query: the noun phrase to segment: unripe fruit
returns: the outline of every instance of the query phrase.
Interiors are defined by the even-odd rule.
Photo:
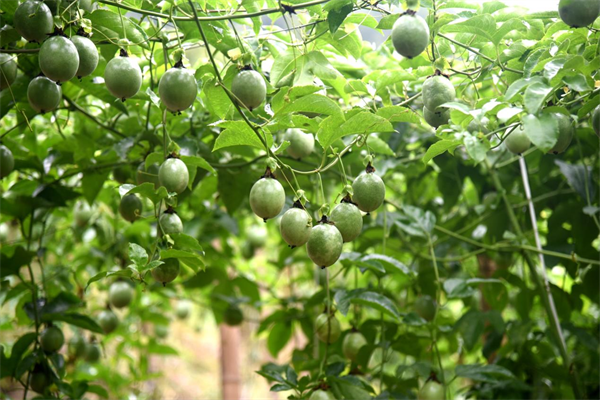
[[[445,398],[444,390],[443,386],[439,383],[432,380],[426,382],[423,387],[419,391],[417,397],[418,400],[444,400]]]
[[[345,336],[342,346],[343,355],[352,361],[355,361],[358,354],[360,350],[367,342],[365,338],[362,333],[358,332],[351,332]]]
[[[180,218],[177,214],[173,213],[163,213],[160,218],[159,221],[160,226],[164,234],[181,233],[183,232],[183,226],[182,222]]]
[[[430,110],[435,112],[440,105],[455,100],[456,92],[454,87],[448,78],[440,75],[436,75],[428,78],[425,81],[422,88],[422,96],[424,105]]]
[[[596,133],[596,134],[600,136],[600,105],[594,109],[594,110],[592,114],[592,126]]]
[[[353,241],[362,232],[363,220],[362,215],[359,209],[352,203],[345,202],[337,205],[336,206],[331,213],[330,219],[334,222],[335,226],[340,232],[345,243]]]
[[[47,78],[42,76],[38,76],[29,83],[27,93],[29,103],[34,110],[41,113],[52,111],[57,108],[62,97],[62,90],[56,83]]]
[[[573,137],[574,131],[572,124],[571,119],[563,114],[559,113],[554,114],[557,120],[559,133],[557,141],[553,148],[550,151],[550,153],[557,154],[564,152],[568,147]]]
[[[154,327],[154,333],[156,337],[160,338],[164,338],[168,336],[169,331],[169,327],[166,325],[159,324],[155,324]]]
[[[179,301],[176,306],[175,313],[178,319],[185,319],[189,316],[192,306],[190,302],[186,301]]]
[[[36,371],[31,373],[29,380],[29,386],[33,391],[38,393],[43,394],[45,390],[51,383],[49,376],[45,372],[41,371]]]
[[[68,81],[76,75],[79,67],[79,55],[76,46],[67,38],[60,36],[53,36],[46,40],[42,45],[39,52],[39,64],[40,68],[46,77],[58,83]]]
[[[471,120],[467,127],[467,131],[471,132],[472,133],[477,133],[481,132],[481,133],[485,134],[489,133],[489,129],[487,128],[489,123],[489,119],[486,117],[484,117],[480,119],[473,118],[475,119]]]
[[[0,179],[1,179],[9,175],[13,171],[14,167],[14,158],[12,152],[5,146],[0,144]]]
[[[76,202],[73,213],[75,224],[79,227],[84,227],[89,221],[93,214],[93,210],[89,205],[87,201],[81,200]]]
[[[123,281],[117,281],[112,284],[109,289],[109,301],[114,307],[121,308],[128,306],[131,302],[134,295],[134,291],[132,287],[127,283]]]
[[[281,211],[285,203],[285,192],[281,184],[276,179],[268,177],[264,177],[256,182],[251,189],[249,199],[251,207],[254,213],[265,221],[278,215]]]
[[[380,177],[373,172],[360,175],[355,179],[352,185],[353,191],[353,200],[361,211],[366,212],[370,212],[376,210],[383,203],[385,196],[385,185]]]
[[[156,190],[160,185],[158,175],[160,166],[156,163],[152,164],[146,168],[143,161],[137,168],[136,178],[137,186],[147,182],[154,184]]]
[[[68,347],[68,352],[71,358],[80,358],[84,356],[86,352],[86,342],[83,337],[79,335],[75,335],[69,340]]]
[[[311,397],[310,395],[309,400],[336,400],[334,396],[330,391],[319,390],[312,391]]]
[[[427,107],[423,106],[423,116],[426,122],[431,126],[437,129],[441,125],[447,124],[450,118],[450,110],[446,108],[439,108],[437,112],[430,111]]]
[[[238,73],[232,81],[231,90],[233,94],[241,104],[251,111],[261,105],[266,100],[266,84],[261,74],[252,70],[245,70]]]
[[[142,72],[137,62],[133,59],[129,57],[114,57],[106,66],[104,76],[106,88],[116,97],[124,101],[124,100],[133,96],[138,93],[142,83]]]
[[[310,133],[304,133],[301,129],[291,128],[293,129],[288,129],[284,135],[284,140],[290,141],[290,145],[286,149],[287,153],[294,159],[300,159],[306,157],[310,155],[314,149],[314,136]]]
[[[280,232],[284,240],[289,246],[294,247],[302,246],[309,241],[312,229],[312,221],[309,214],[304,209],[298,208],[291,208],[285,212],[280,221]]]
[[[43,2],[36,0],[27,0],[17,7],[13,19],[13,24],[18,33],[28,41],[35,41],[40,43],[46,39],[48,34],[52,33],[54,29],[53,17],[49,8]]]
[[[112,172],[113,178],[117,183],[123,184],[127,182],[129,180],[130,176],[130,170],[128,167],[122,166],[123,167],[118,167],[114,168]]]
[[[432,321],[436,315],[437,306],[435,302],[431,296],[427,295],[420,296],[415,302],[415,310],[419,316],[428,321]]]
[[[325,223],[313,227],[307,244],[307,252],[312,261],[318,266],[323,268],[331,266],[338,260],[343,248],[343,239],[339,230],[333,225]]]
[[[521,154],[526,151],[530,147],[531,143],[524,130],[522,126],[512,131],[509,135],[504,142],[506,146],[509,151],[515,154]]]
[[[197,84],[194,76],[192,72],[184,68],[172,68],[166,71],[159,81],[159,95],[162,102],[170,112],[177,112],[185,110],[191,106],[196,98],[197,94]]]
[[[101,349],[99,344],[95,343],[90,343],[86,345],[85,357],[85,361],[89,362],[90,363],[94,363],[98,362],[101,356]]]
[[[104,332],[105,334],[109,334],[113,332],[117,328],[119,324],[119,320],[117,316],[113,311],[109,310],[103,310],[98,317],[98,323]]]
[[[253,225],[247,230],[246,234],[248,243],[254,248],[258,248],[262,247],[266,244],[267,238],[267,230],[261,226]]]
[[[178,275],[180,270],[180,264],[178,259],[172,258],[162,260],[164,263],[152,269],[151,273],[154,279],[159,282],[164,286],[168,283],[172,282]]]
[[[98,50],[94,44],[90,39],[83,36],[75,35],[71,39],[77,50],[79,57],[79,66],[76,75],[79,78],[88,76],[94,72],[98,64],[99,60]]]
[[[335,316],[330,316],[326,314],[320,314],[317,318],[315,322],[315,327],[316,333],[319,339],[323,342],[328,343],[332,343],[338,340],[341,334],[341,327],[339,322]]]
[[[246,241],[242,244],[241,251],[242,257],[248,260],[249,259],[253,257],[255,249],[254,249],[250,243]]]
[[[166,188],[168,192],[174,192],[178,194],[182,193],[186,188],[189,182],[189,173],[187,167],[184,162],[177,158],[166,159],[160,167],[158,175],[160,184]]]
[[[143,209],[143,205],[140,199],[134,194],[130,194],[122,197],[119,207],[119,211],[122,217],[127,221],[132,222],[139,218],[141,214]]]
[[[0,90],[5,89],[12,85],[16,79],[18,70],[17,65],[13,57],[9,54],[4,53],[0,53]]]
[[[40,337],[40,345],[43,351],[47,353],[53,353],[59,350],[63,346],[64,342],[64,336],[62,330],[55,326],[50,326],[43,331]]]
[[[588,26],[592,24],[598,16],[600,12],[600,3],[596,0],[560,0],[559,5],[559,14],[564,23],[575,28]]]
[[[242,323],[244,318],[242,310],[236,305],[229,305],[225,311],[223,315],[223,319],[224,323],[230,326],[237,326]]]
[[[393,45],[396,51],[403,56],[412,59],[420,54],[425,50],[429,43],[429,37],[430,33],[429,28],[425,20],[421,17],[411,12],[408,12],[398,18],[394,24],[391,36]]]

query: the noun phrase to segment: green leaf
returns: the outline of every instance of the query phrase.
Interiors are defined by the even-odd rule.
[[[343,22],[346,17],[353,11],[353,4],[349,1],[346,5],[330,11],[327,16],[327,20],[329,25],[330,32],[335,33]]]
[[[100,33],[94,36],[94,39],[103,40],[107,40],[112,42],[116,42],[120,39],[124,39],[123,32],[123,24],[125,29],[126,38],[135,44],[148,49],[148,38],[144,31],[123,14],[121,23],[121,17],[116,13],[108,10],[96,9],[95,11],[87,15],[91,22],[94,29]]]
[[[96,333],[103,334],[101,327],[93,319],[88,316],[75,313],[57,313],[55,314],[45,314],[42,316],[42,320],[47,322],[52,321],[61,321],[77,327],[91,331]]]
[[[483,161],[486,157],[487,151],[491,148],[488,140],[484,138],[480,139],[476,136],[471,134],[467,134],[464,138],[464,144],[468,154],[472,159],[478,163]]]
[[[206,81],[203,86],[202,93],[206,100],[207,108],[220,118],[225,119],[230,110],[233,106],[231,100],[223,88],[214,77]]]
[[[0,257],[0,264],[3,266],[0,269],[0,277],[3,278],[10,275],[16,275],[22,266],[29,264],[35,255],[36,252],[28,251],[22,246],[5,246],[7,247],[2,247]]]
[[[181,233],[169,234],[174,241],[174,248],[184,250],[194,250],[199,252],[203,254],[204,252],[202,247],[199,243],[197,239],[188,235]]]
[[[529,113],[534,114],[538,112],[547,96],[552,91],[552,87],[549,86],[541,82],[537,82],[527,87],[525,91],[524,98],[524,102],[525,108]]]
[[[390,122],[396,123],[400,122],[415,123],[420,123],[420,119],[419,115],[412,110],[412,109],[400,106],[386,106],[378,109],[376,114]]]
[[[400,13],[392,13],[394,14],[387,15],[381,18],[376,28],[379,29],[385,30],[392,29],[394,24],[399,17],[400,17]]]
[[[558,138],[558,124],[555,118],[550,114],[543,114],[538,117],[532,114],[527,114],[522,120],[524,130],[527,136],[531,141],[535,145],[543,152],[546,153],[555,145]]]
[[[342,111],[340,107],[336,102],[325,96],[313,93],[303,97],[296,99],[285,105],[278,111],[276,115],[279,116],[285,113],[298,112],[304,112],[331,115],[341,115]]]
[[[511,371],[499,365],[491,364],[486,365],[476,364],[470,364],[466,365],[457,365],[455,371],[456,375],[471,380],[496,384],[507,380],[511,380],[515,378]]]
[[[269,334],[267,342],[267,347],[271,355],[276,358],[281,350],[283,349],[290,339],[292,334],[292,326],[290,322],[279,322],[274,324]]]
[[[378,137],[373,135],[370,135],[367,140],[369,148],[375,153],[391,156],[393,156],[396,154],[392,150],[387,143]]]
[[[170,355],[176,356],[179,355],[178,351],[173,348],[170,346],[163,344],[157,343],[153,340],[147,347],[147,351],[149,354]]]
[[[129,250],[128,254],[130,259],[139,267],[143,267],[147,263],[148,259],[148,254],[144,248],[134,243],[129,243]]]
[[[105,168],[104,170],[85,173],[82,179],[82,188],[83,194],[88,203],[92,204],[103,187],[104,183],[108,177],[110,170]]]
[[[386,270],[389,272],[399,272],[405,275],[412,276],[413,273],[406,265],[392,257],[380,254],[370,254],[360,258],[360,261],[365,262],[375,260],[380,262],[387,266]]]
[[[168,193],[165,187],[162,186],[155,190],[154,183],[146,182],[138,186],[128,185],[122,185],[121,187],[125,192],[125,194],[139,194],[151,200],[154,205],[158,204],[162,200],[168,197]]]
[[[162,250],[160,254],[161,254],[161,259],[173,258],[177,258],[183,265],[188,267],[196,273],[201,270],[204,270],[205,266],[200,256],[194,253],[182,250],[172,249],[168,250]]]
[[[456,323],[455,327],[461,334],[464,340],[466,348],[470,351],[472,350],[481,337],[484,331],[485,316],[479,311],[471,310],[462,316]]]
[[[561,172],[566,178],[568,183],[584,200],[591,199],[595,199],[596,193],[595,194],[596,187],[592,180],[593,173],[591,167],[587,167],[581,164],[575,165],[556,159],[555,162],[558,166]]]
[[[364,289],[357,289],[343,293],[339,298],[336,293],[336,301],[338,305],[338,310],[344,315],[346,315],[350,304],[357,304],[367,306],[382,312],[393,318],[394,320],[399,321],[400,319],[400,314],[395,304],[390,299],[379,293],[368,291]]]
[[[470,286],[466,283],[468,282],[463,279],[451,278],[445,280],[443,284],[444,291],[445,291],[449,299],[462,298],[466,298],[472,296],[476,291]]]
[[[461,22],[448,24],[442,27],[439,31],[446,33],[454,32],[463,34],[468,33],[494,41],[491,33],[496,32],[496,21],[488,14],[483,15],[477,15],[471,18]]]
[[[426,164],[432,159],[439,155],[440,155],[447,151],[451,152],[462,143],[458,140],[443,139],[435,143],[428,148],[422,160]]]
[[[216,173],[215,169],[203,158],[199,156],[183,156],[183,155],[179,158],[189,167],[198,167],[213,173]]]
[[[243,121],[227,121],[218,124],[219,127],[223,129],[217,138],[214,145],[213,152],[223,148],[234,146],[252,146],[263,150],[265,147],[255,132]],[[271,135],[265,135],[264,139],[266,139],[269,148],[272,146],[273,140]]]

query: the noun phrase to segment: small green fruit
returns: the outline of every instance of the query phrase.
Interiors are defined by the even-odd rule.
[[[117,281],[112,284],[109,289],[109,301],[114,307],[121,308],[128,306],[131,302],[134,295],[134,291],[132,287],[127,283],[123,281]]]
[[[251,111],[261,105],[266,100],[266,85],[264,79],[260,73],[252,70],[246,70],[238,73],[232,81],[231,90],[233,94],[241,104]]]
[[[58,82],[66,82],[75,76],[79,68],[79,56],[77,48],[73,42],[67,38],[60,36],[53,36],[46,40],[42,45],[39,52],[39,66],[45,76],[54,81]]]
[[[241,324],[244,320],[244,316],[242,310],[236,305],[229,305],[225,311],[223,315],[223,320],[227,325],[232,326],[237,326]]]
[[[188,301],[179,301],[176,306],[175,313],[178,319],[186,319],[189,315],[191,311],[192,308],[192,304]]]
[[[79,66],[76,75],[79,78],[85,77],[91,75],[95,70],[99,61],[99,57],[97,48],[91,40],[83,36],[76,35],[71,38],[71,40],[75,46],[79,56]]]
[[[263,247],[266,243],[267,239],[267,230],[261,226],[253,225],[246,231],[247,240],[253,248],[259,248]]]
[[[73,215],[75,223],[78,227],[83,227],[87,225],[93,214],[93,210],[90,206],[88,202],[83,200],[81,200],[76,202],[75,207],[74,205]]]
[[[313,227],[307,244],[307,252],[312,261],[318,266],[324,268],[333,265],[339,258],[341,254],[343,246],[343,239],[339,230],[333,225],[324,223]]]
[[[598,16],[600,12],[600,3],[596,0],[560,0],[559,5],[559,14],[564,23],[575,28],[584,27],[592,24]]]
[[[423,116],[426,122],[431,126],[437,129],[441,125],[447,124],[450,118],[450,110],[446,108],[438,108],[439,111],[435,112],[430,111],[427,107],[423,106]]]
[[[430,111],[436,111],[439,106],[445,103],[453,101],[456,95],[456,92],[454,87],[448,78],[440,75],[436,75],[426,79],[423,85],[422,90],[423,103]]]
[[[155,280],[161,283],[165,286],[166,284],[171,282],[178,276],[180,269],[180,264],[178,260],[179,259],[171,258],[161,260],[164,262],[164,263],[152,269],[151,273]]]
[[[39,370],[41,371],[36,371],[32,372],[29,381],[29,386],[33,391],[38,393],[43,394],[45,390],[51,383],[50,377],[43,371]]]
[[[80,335],[76,334],[76,335],[72,337],[69,341],[68,346],[68,352],[71,358],[80,358],[84,356],[86,352],[86,342],[84,338]]]
[[[154,327],[154,333],[156,337],[160,338],[164,338],[168,336],[169,332],[169,328],[167,325],[159,324],[155,324]]]
[[[182,222],[180,218],[177,214],[173,213],[163,213],[159,219],[159,223],[163,233],[168,234],[179,233],[183,233],[183,226]]]
[[[36,0],[27,0],[19,5],[14,13],[13,24],[18,33],[28,41],[34,41],[40,43],[46,39],[48,34],[52,33],[54,29],[53,17],[49,8],[43,2]]]
[[[41,76],[35,78],[29,83],[27,93],[29,103],[34,110],[41,113],[52,111],[57,108],[62,97],[62,90],[56,83],[45,77]]]
[[[530,147],[531,143],[524,130],[522,125],[511,132],[504,142],[506,146],[509,151],[515,154],[521,154],[526,151]]]
[[[435,302],[431,296],[427,295],[420,296],[415,302],[415,310],[419,316],[428,321],[432,321],[436,315],[437,306]]]
[[[574,129],[570,118],[560,113],[555,113],[554,116],[556,117],[558,124],[559,135],[556,143],[549,153],[558,154],[564,152],[568,147],[573,137]]]
[[[147,169],[145,166],[145,162],[142,162],[137,169],[136,178],[137,186],[147,182],[154,184],[156,190],[160,185],[159,179],[158,175],[160,166],[156,163],[151,164]]]
[[[287,152],[292,158],[297,159],[305,158],[311,154],[314,148],[314,136],[310,133],[304,133],[301,129],[291,128],[293,129],[288,129],[284,135],[284,140],[290,141],[290,145],[286,149]]]
[[[345,202],[337,205],[336,206],[331,213],[330,219],[334,222],[335,226],[340,232],[345,243],[350,242],[357,238],[362,231],[363,221],[362,215],[359,209],[354,204]]]
[[[98,362],[101,356],[101,348],[99,344],[95,343],[88,343],[86,346],[85,357],[85,361],[89,362],[90,363],[94,363]]]
[[[124,101],[124,100],[137,94],[141,87],[142,83],[142,72],[137,62],[133,59],[129,57],[114,57],[106,66],[104,76],[106,88],[116,97]]]
[[[312,391],[310,398],[309,396],[309,400],[336,400],[334,396],[330,391],[319,390]]]
[[[383,203],[385,196],[385,185],[380,177],[373,173],[365,173],[358,176],[354,181],[352,185],[353,191],[353,200],[361,211],[366,212],[371,212],[377,209]]]
[[[1,179],[9,175],[14,169],[14,158],[12,152],[5,146],[0,144],[0,179]]]
[[[404,57],[411,59],[417,56],[423,52],[429,44],[430,36],[429,28],[425,20],[417,14],[408,13],[399,17],[394,24],[391,35],[392,39],[392,43],[396,51]]]
[[[59,350],[63,346],[64,342],[64,336],[62,330],[55,326],[50,326],[43,331],[40,337],[40,345],[43,351],[47,353],[53,353]]]
[[[352,361],[355,361],[360,349],[368,343],[362,333],[358,332],[351,332],[345,336],[342,346],[343,355]]]
[[[194,76],[192,72],[184,68],[172,68],[166,71],[160,80],[159,85],[159,95],[162,102],[170,112],[179,112],[185,110],[191,106],[196,98],[197,94],[197,84]]]
[[[320,314],[317,318],[315,322],[315,328],[318,338],[323,342],[328,343],[332,343],[338,340],[341,334],[341,327],[339,322],[335,316],[330,316],[326,314]]]
[[[134,194],[130,194],[122,197],[119,207],[119,211],[122,217],[127,221],[132,222],[138,219],[141,215],[143,209],[143,205],[141,200]]]
[[[467,131],[471,133],[478,133],[480,132],[484,134],[488,134],[489,132],[488,125],[490,120],[486,117],[484,117],[480,119],[475,118],[471,120],[467,127]]]
[[[166,159],[160,167],[158,175],[160,184],[166,188],[168,192],[174,192],[178,194],[182,193],[186,188],[189,182],[189,173],[187,167],[184,162],[177,158]]]
[[[117,316],[113,311],[109,310],[103,310],[98,317],[98,323],[104,332],[105,334],[109,334],[113,332],[117,328],[119,324],[119,320]]]
[[[281,184],[276,179],[268,177],[264,177],[256,182],[251,189],[249,199],[250,205],[254,213],[265,221],[278,215],[281,211],[285,203],[285,192]]]
[[[419,391],[417,397],[418,400],[444,400],[445,398],[444,390],[443,386],[439,383],[432,380],[426,382]]]
[[[112,172],[114,180],[119,183],[122,184],[126,183],[129,179],[131,174],[130,168],[123,166],[122,167],[118,167],[114,168]]]
[[[248,260],[254,256],[254,252],[255,250],[253,246],[247,241],[242,244],[241,251],[241,253],[243,258]]]
[[[301,246],[308,242],[312,229],[312,220],[309,214],[304,209],[298,208],[291,208],[285,212],[280,221],[280,232],[285,242],[292,247],[296,247]]]
[[[592,126],[596,133],[596,134],[600,136],[600,105],[594,109],[594,110],[592,114]]]
[[[4,53],[0,53],[0,90],[6,89],[13,84],[16,79],[18,70],[17,65],[14,58],[9,54]]]

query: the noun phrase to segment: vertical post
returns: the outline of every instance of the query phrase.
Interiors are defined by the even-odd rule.
[[[222,400],[239,400],[241,397],[240,350],[240,328],[229,326],[221,323],[220,328],[221,348],[220,352],[221,374]]]

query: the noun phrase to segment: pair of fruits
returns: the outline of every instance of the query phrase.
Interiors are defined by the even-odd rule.
[[[68,81],[76,76],[80,79],[93,73],[98,64],[99,58],[98,52],[93,42],[87,37],[76,35],[70,39],[63,36],[57,35],[49,38],[43,42],[39,52],[39,66],[44,75],[50,79],[58,83]]]
[[[596,0],[560,0],[559,5],[559,14],[564,23],[575,28],[584,27],[592,24],[600,14],[600,2]]]
[[[55,326],[49,326],[40,334],[40,346],[45,353],[53,353],[59,351],[64,344],[64,337],[63,333],[61,329]]]
[[[335,316],[324,313],[318,316],[315,322],[315,331],[320,341],[330,344],[338,340],[341,334],[341,325]],[[342,351],[345,356],[352,361],[355,361],[360,350],[367,342],[363,334],[357,331],[353,331],[346,335],[342,344]]]
[[[0,179],[1,179],[9,175],[14,169],[14,158],[12,152],[8,148],[3,145],[0,145]]]
[[[455,89],[449,78],[441,74],[437,69],[435,75],[428,77],[425,81],[422,88],[422,98],[424,106],[423,111],[424,118],[428,124],[435,128],[447,123],[450,117],[450,113],[449,109],[439,107],[443,104],[454,100],[456,93]]]
[[[560,113],[554,113],[553,116],[557,121],[559,134],[556,142],[552,149],[548,152],[555,154],[563,153],[568,147],[574,135],[574,130],[570,118]],[[508,150],[515,154],[521,154],[530,148],[531,143],[522,125],[511,132],[504,142]]]
[[[393,46],[398,53],[407,58],[411,59],[419,55],[427,48],[430,38],[430,31],[426,21],[412,10],[408,10],[400,16],[393,25],[391,37]]]
[[[238,102],[241,105],[251,111],[260,106],[266,99],[266,94],[267,88],[263,76],[255,70],[241,70],[234,78],[231,85],[231,92]]]

